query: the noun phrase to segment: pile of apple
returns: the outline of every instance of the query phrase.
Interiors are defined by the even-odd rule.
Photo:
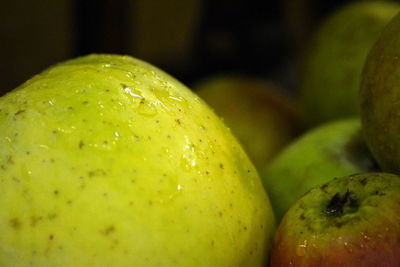
[[[400,205],[400,171],[400,40],[400,15],[393,18],[400,10],[399,4],[384,2],[366,2],[347,6],[330,17],[320,28],[311,43],[304,62],[300,90],[301,100],[305,108],[305,120],[308,126],[322,125],[311,129],[285,149],[261,174],[279,223],[271,253],[270,266],[400,266],[400,216],[398,212]]]
[[[381,2],[359,4],[345,8],[326,23],[311,45],[302,76],[300,105],[277,90],[275,85],[253,77],[230,74],[220,75],[193,86],[193,91],[158,68],[130,56],[93,54],[59,63],[42,72],[0,98],[0,267],[99,267],[158,266],[207,267],[305,266],[398,266],[400,262],[400,176],[400,132],[400,16],[395,17],[377,38],[382,29],[400,9],[398,5]],[[298,138],[304,129],[300,120],[301,104],[305,107],[306,126],[311,129]]]

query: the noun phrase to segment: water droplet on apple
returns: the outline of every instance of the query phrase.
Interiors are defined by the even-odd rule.
[[[372,239],[370,237],[363,233],[362,232],[363,238],[365,241],[369,241]]]
[[[353,249],[351,245],[348,244],[348,242],[344,242],[344,245],[346,249],[349,253],[353,253]]]
[[[155,105],[153,104],[155,103],[150,103],[146,101],[142,102],[141,102],[137,109],[138,113],[141,115],[149,117],[153,117],[154,116],[158,113]]]
[[[185,141],[182,153],[181,161],[181,165],[185,170],[189,171],[194,170],[197,165],[198,154],[195,146],[194,143],[189,140],[188,136],[185,136]]]
[[[138,90],[133,89],[124,84],[121,84],[121,86],[122,86],[125,93],[131,96],[133,101],[135,101],[139,99],[139,100],[145,98],[140,94],[142,93]]]
[[[300,257],[301,257],[305,256],[307,247],[307,240],[304,240],[302,244],[298,245],[296,248],[296,255]]]
[[[182,184],[177,180],[176,176],[172,175],[166,175],[160,179],[160,182],[155,191],[156,192],[157,192],[153,199],[154,199],[155,203],[164,204],[166,204],[172,201],[184,191],[184,188]]]
[[[102,64],[101,67],[103,70],[111,67],[111,64],[107,63],[106,64]]]
[[[97,103],[100,108],[102,109],[106,108],[105,107],[102,101],[98,101],[98,103]]]
[[[135,76],[131,73],[133,72],[127,71],[125,75],[128,79],[132,80],[134,77]]]

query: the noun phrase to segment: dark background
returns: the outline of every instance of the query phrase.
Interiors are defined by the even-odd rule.
[[[236,72],[261,76],[275,81],[291,92],[295,90],[298,59],[313,31],[325,16],[348,1],[288,0],[255,1],[249,0],[139,0],[43,0],[39,1],[29,0],[2,1],[0,12],[0,38],[1,64],[0,95],[7,92],[54,63],[74,57],[91,53],[113,53],[126,54],[146,60],[166,71],[188,85],[211,75],[223,72]]]

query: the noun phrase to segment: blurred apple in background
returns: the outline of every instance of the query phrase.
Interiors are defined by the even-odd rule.
[[[231,74],[219,74],[204,80],[196,84],[192,87],[195,92],[207,102],[224,121],[238,139],[259,171],[266,167],[273,157],[295,137],[298,135],[301,129],[301,120],[299,111],[295,102],[288,96],[278,90],[277,86],[263,79],[251,76]]]
[[[326,19],[316,32],[308,47],[303,59],[299,75],[300,84],[299,93],[305,112],[305,120],[308,126],[312,126],[330,120],[358,115],[357,95],[360,84],[362,70],[368,53],[384,27],[395,14],[400,11],[400,5],[392,2],[376,1],[378,2],[362,2],[346,5]]]
[[[335,177],[339,177],[369,171],[376,170],[376,165],[369,152],[362,136],[360,122],[358,118],[341,120],[329,122],[311,130],[305,133],[281,152],[264,171],[261,175],[266,189],[270,197],[278,223],[294,202],[302,195],[313,187],[324,183]]]
[[[360,105],[362,125],[366,141],[372,153],[383,170],[390,172],[400,173],[400,130],[399,125],[400,97],[399,93],[400,89],[400,69],[399,65],[400,37],[400,15],[397,15],[387,26],[369,54],[363,74],[360,92]]]

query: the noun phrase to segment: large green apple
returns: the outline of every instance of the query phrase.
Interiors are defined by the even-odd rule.
[[[299,111],[297,107],[297,103],[288,96],[280,92],[276,86],[265,80],[254,76],[234,74],[220,74],[208,78],[196,84],[193,88],[197,94],[205,100],[224,121],[241,143],[258,170],[262,170],[281,150],[299,134],[301,127]]]
[[[115,267],[142,266],[262,266],[267,259],[274,228],[274,218],[268,199],[256,170],[238,143],[218,117],[195,95],[179,82],[155,67],[127,56],[107,55],[91,55],[61,63],[41,73],[0,99],[0,266]]]
[[[316,32],[304,57],[300,74],[300,96],[304,105],[306,122],[310,125],[315,125],[330,120],[358,115],[358,91],[360,84],[362,70],[368,53],[384,27],[400,10],[400,5],[395,2],[367,2],[353,3],[345,6],[329,17]]]
[[[372,153],[383,170],[390,172],[400,173],[400,144],[399,140],[400,136],[400,71],[400,15],[397,15],[385,29],[369,55],[364,69],[360,92],[360,101],[361,119],[366,141]]]
[[[361,134],[359,118],[351,118],[327,123],[313,129],[306,133],[282,151],[272,163],[269,167],[265,169],[262,175],[263,181],[269,194],[278,222],[294,202],[302,195],[313,187],[324,183],[335,177],[339,177],[374,170],[376,166],[365,144]]]

